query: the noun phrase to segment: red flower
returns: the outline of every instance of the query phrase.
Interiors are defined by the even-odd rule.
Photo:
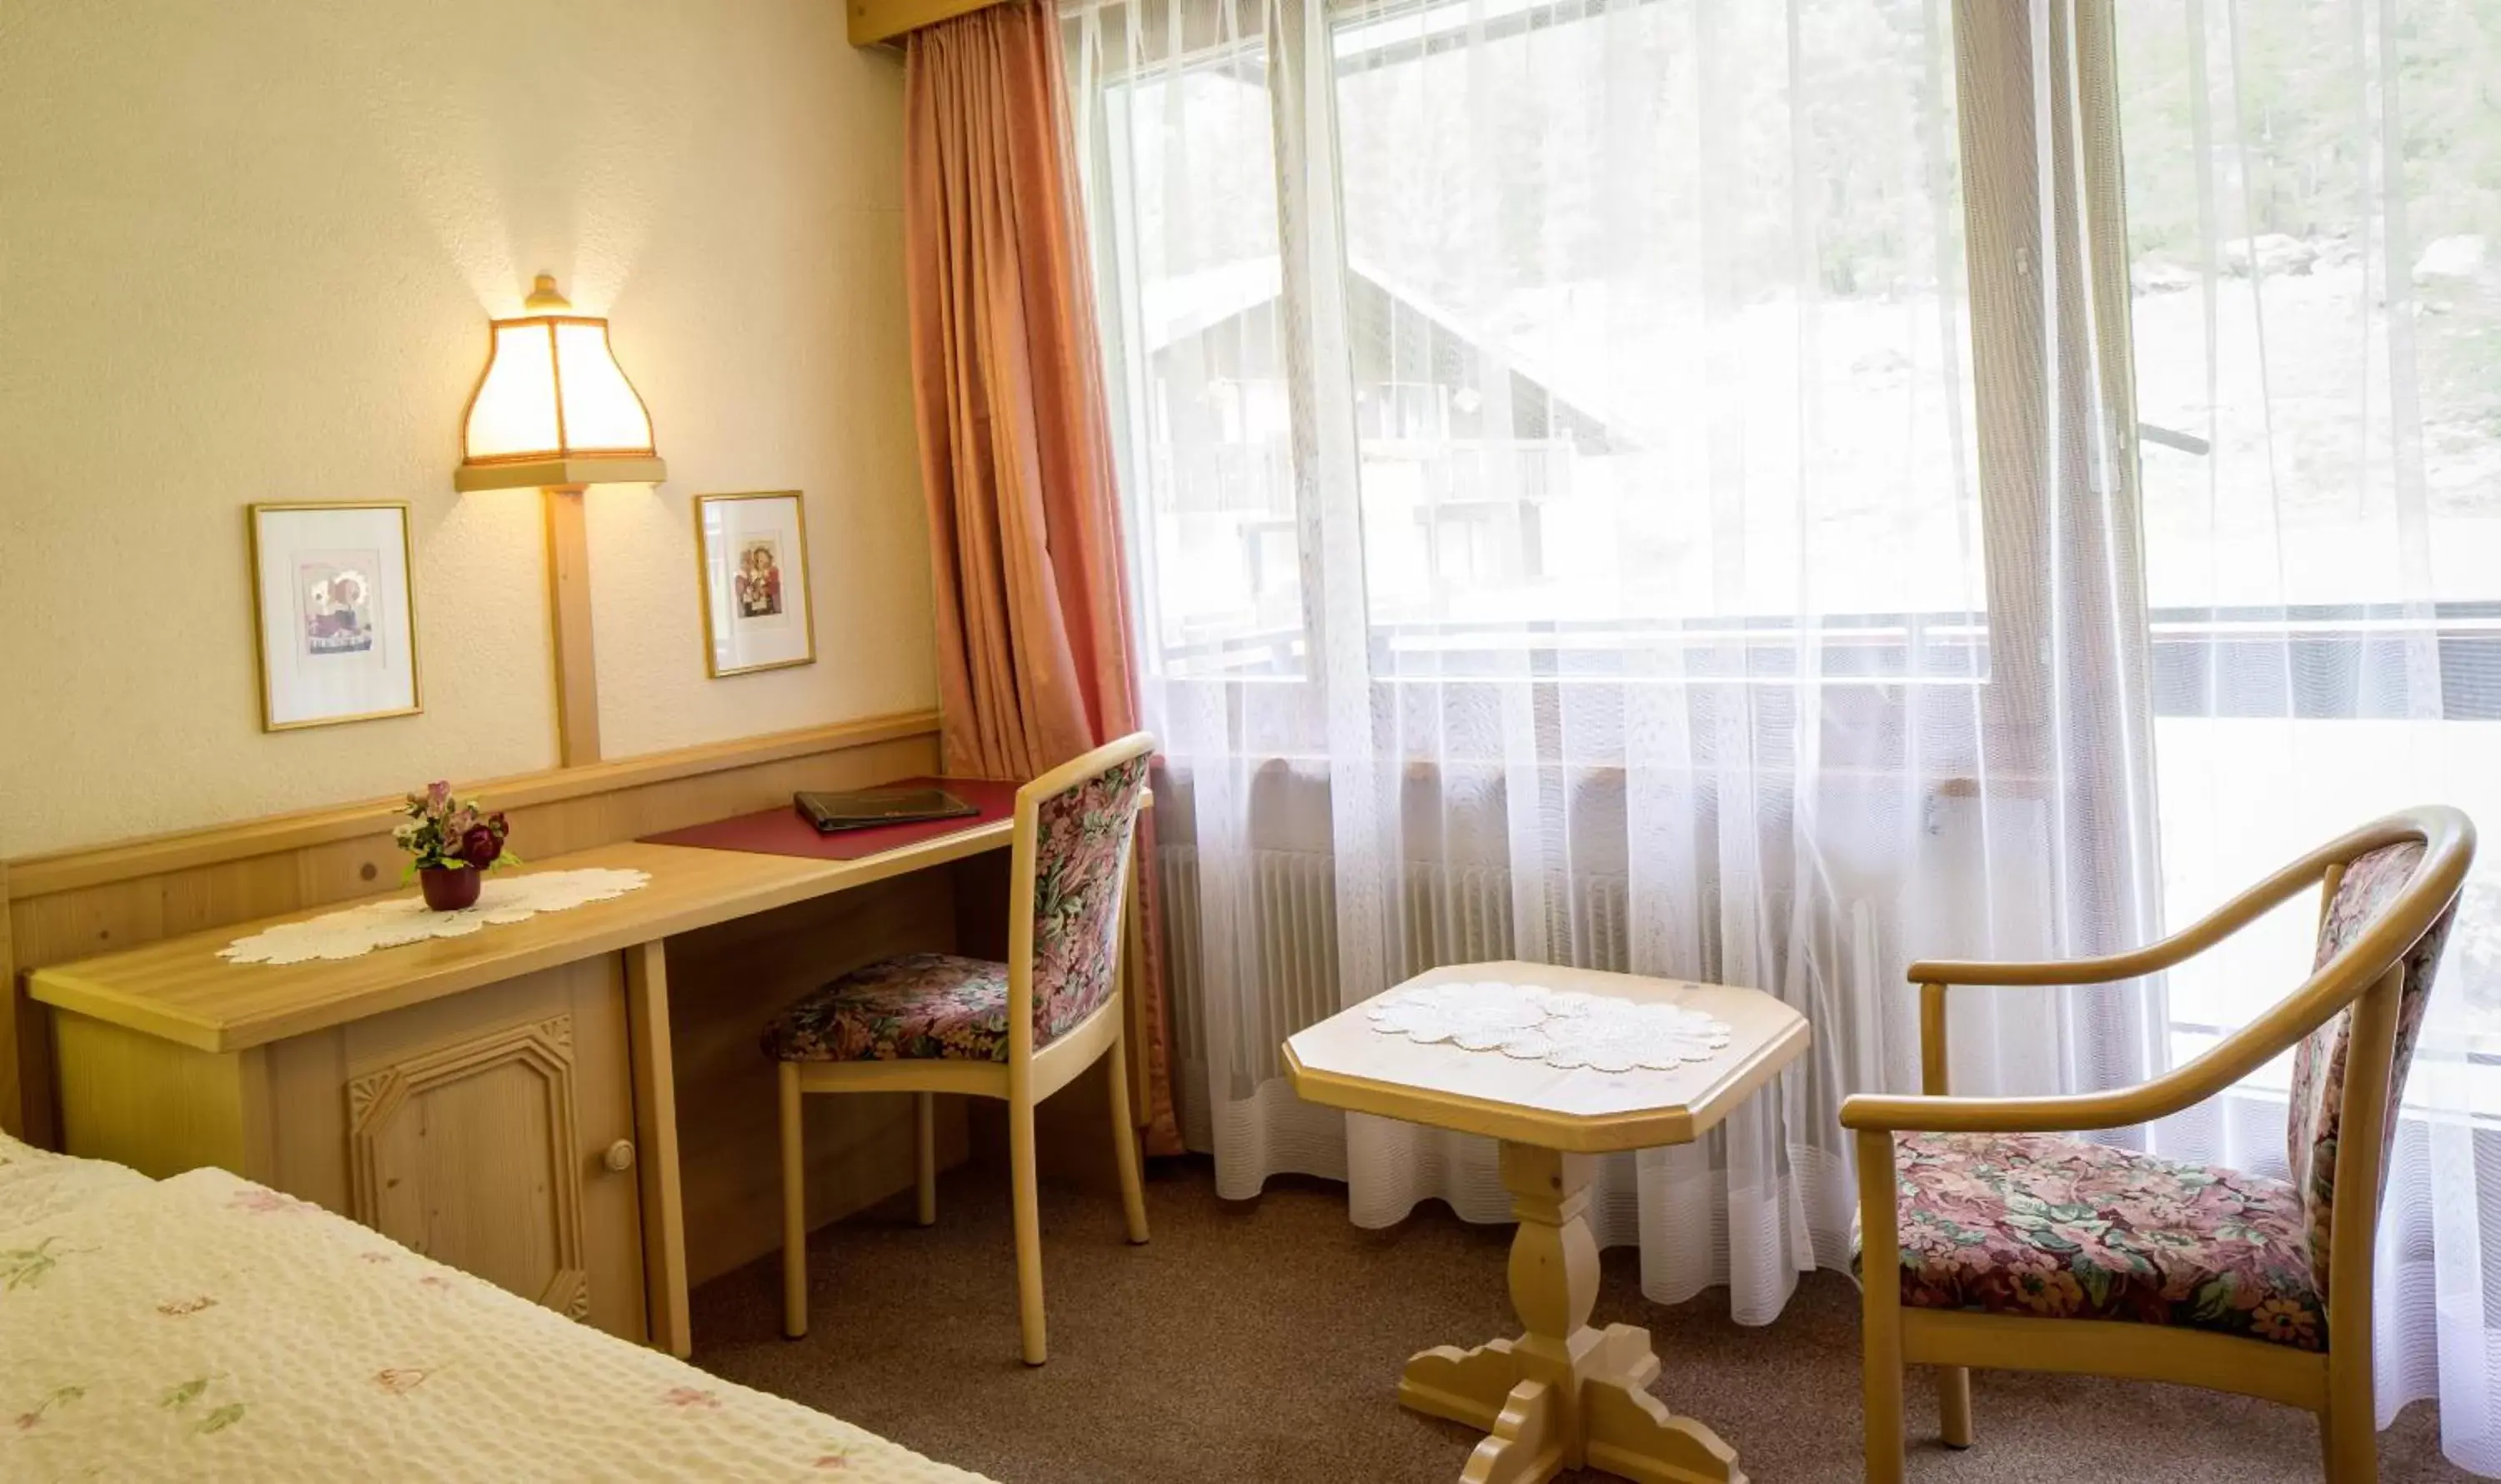
[[[460,857],[471,866],[482,870],[489,867],[501,854],[503,846],[503,833],[487,824],[480,824],[469,828],[461,838]]]

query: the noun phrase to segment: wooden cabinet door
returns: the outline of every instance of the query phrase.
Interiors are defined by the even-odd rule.
[[[331,1206],[417,1251],[626,1338],[645,1337],[644,1303],[625,1011],[619,961],[611,956],[525,976],[280,1044],[272,1068],[281,1185]],[[328,1134],[292,1115],[319,1100],[328,1103]]]
[[[576,1101],[573,1015],[569,1013],[483,1031],[427,1052],[395,1060],[348,1082],[351,1197],[355,1218],[410,1247],[579,1319],[589,1312],[589,1274],[584,1240]]]

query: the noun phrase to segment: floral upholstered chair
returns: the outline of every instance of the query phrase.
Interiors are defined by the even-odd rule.
[[[2330,842],[2161,944],[2110,958],[2056,963],[1920,962],[1908,971],[1920,988],[1924,1096],[1852,1096],[1840,1117],[1856,1134],[1860,1210],[1867,1480],[1894,1484],[1903,1477],[1903,1366],[1938,1366],[1943,1441],[1971,1445],[1970,1366],[2092,1373],[2197,1385],[2303,1406],[2318,1415],[2330,1484],[2369,1484],[2377,1478],[2372,1352],[2373,1254],[2384,1169],[2432,978],[2475,847],[2472,825],[2454,809],[2428,806],[2392,816]],[[2200,953],[2315,883],[2323,899],[2314,971],[2285,1000],[2197,1057],[2140,1087],[2076,1096],[1987,1100],[1946,1096],[1948,986],[2059,986],[2116,982],[2164,970]],[[2065,1135],[2150,1123],[2217,1095],[2290,1049],[2295,1053],[2287,1135],[2289,1181],[2172,1162]]]
[[[996,1097],[1008,1102],[1022,1358],[1036,1366],[1047,1361],[1035,1178],[1035,1105],[1099,1061],[1107,1067],[1113,1129],[1129,1240],[1148,1241],[1135,1130],[1131,1122],[1119,966],[1125,898],[1136,818],[1144,798],[1152,737],[1139,732],[1079,757],[1021,787],[1017,796],[1010,879],[1010,957],[1006,963],[926,952],[874,962],[831,981],[770,1024],[762,1045],[779,1066],[784,1212],[784,1333],[797,1338],[807,1330],[806,1237],[802,1099],[807,1093],[903,1092],[917,1093],[918,1217],[923,1226],[935,1221],[934,1095],[947,1092]]]

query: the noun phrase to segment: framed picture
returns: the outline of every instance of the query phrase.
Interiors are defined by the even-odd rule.
[[[798,491],[697,495],[694,507],[709,676],[717,677],[812,663],[815,659],[803,500]]]
[[[248,512],[263,727],[273,731],[412,714],[421,710],[416,652],[409,511],[405,502],[253,504]]]

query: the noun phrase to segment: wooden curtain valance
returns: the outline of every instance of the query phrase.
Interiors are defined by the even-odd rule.
[[[848,36],[851,45],[862,48],[882,44],[900,45],[902,37],[908,32],[984,8],[999,0],[848,0]]]

